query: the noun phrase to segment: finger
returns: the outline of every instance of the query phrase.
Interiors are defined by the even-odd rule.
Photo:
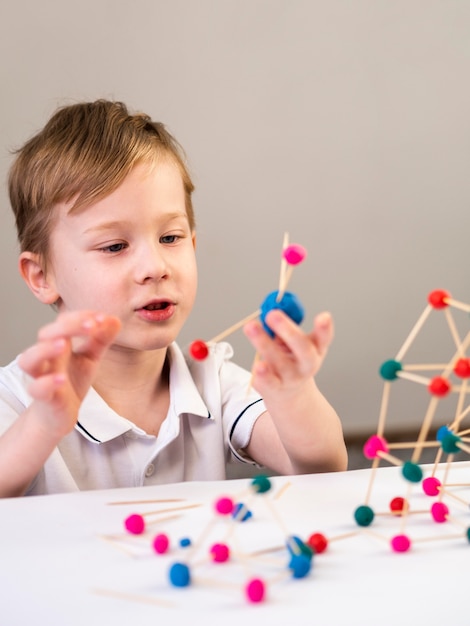
[[[59,338],[57,337],[74,337],[87,336],[106,320],[112,318],[102,313],[94,311],[71,311],[60,314],[55,321],[42,327],[37,335],[40,340]]]
[[[66,381],[66,377],[64,373],[55,373],[46,376],[42,376],[31,383],[28,388],[28,391],[33,399],[39,401],[39,402],[50,403],[64,387]]]
[[[32,346],[23,352],[18,358],[18,362],[21,368],[28,374],[33,377],[41,376],[58,370],[58,364],[67,350],[67,344],[66,340],[62,338],[58,338],[50,341],[42,341]]]
[[[316,347],[320,355],[324,356],[333,340],[334,336],[334,327],[331,314],[327,312],[323,312],[316,316],[314,320],[314,328],[312,333],[310,336]]]

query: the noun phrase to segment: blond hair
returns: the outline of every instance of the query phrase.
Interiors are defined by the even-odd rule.
[[[16,153],[16,158],[10,170],[8,180],[10,201],[15,216],[18,239],[21,250],[36,253],[46,262],[48,257],[50,234],[54,219],[54,208],[60,203],[73,201],[71,211],[77,211],[86,207],[113,192],[122,182],[136,164],[144,162],[154,163],[162,157],[172,159],[180,170],[185,191],[187,215],[191,231],[196,227],[191,197],[194,187],[186,165],[183,150],[162,123],[153,121],[144,113],[131,114],[124,103],[105,100],[91,102],[74,104],[58,109],[41,131],[24,144]]]

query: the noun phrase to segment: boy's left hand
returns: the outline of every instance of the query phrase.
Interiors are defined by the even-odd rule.
[[[262,396],[265,392],[284,391],[294,391],[316,375],[322,364],[333,338],[334,331],[332,317],[328,312],[321,313],[315,317],[311,333],[307,334],[281,310],[275,308],[266,315],[265,321],[276,336],[272,339],[265,331],[260,321],[256,320],[247,323],[244,328],[244,332],[255,348],[259,357],[255,361],[252,372],[253,376],[252,384]]]

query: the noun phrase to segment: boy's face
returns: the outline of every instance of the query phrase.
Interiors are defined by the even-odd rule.
[[[195,235],[190,231],[185,206],[185,194],[181,175],[177,166],[167,159],[150,168],[143,164],[136,166],[120,186],[108,196],[76,214],[69,214],[70,205],[58,206],[58,219],[51,236],[51,261],[46,280],[57,292],[59,310],[97,310],[120,317],[122,329],[115,343],[114,349],[148,350],[166,347],[177,337],[193,306],[197,287],[197,275],[195,251]]]

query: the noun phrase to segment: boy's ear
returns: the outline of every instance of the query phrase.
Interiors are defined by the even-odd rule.
[[[39,255],[27,251],[21,253],[19,259],[19,270],[22,277],[29,288],[39,301],[45,304],[53,304],[58,300],[59,296],[54,288],[54,284],[49,282],[42,262]]]

